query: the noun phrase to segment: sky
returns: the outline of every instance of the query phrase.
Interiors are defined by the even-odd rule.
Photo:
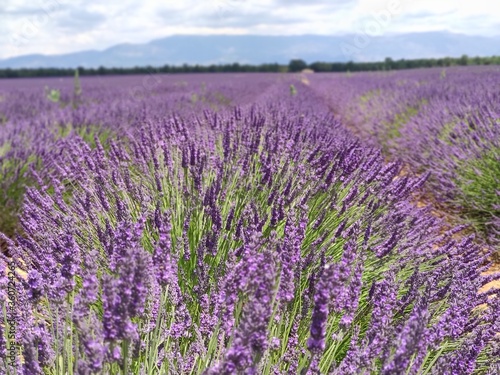
[[[367,33],[378,35],[411,32],[442,31],[488,36],[500,35],[500,3],[487,0],[261,0],[106,0],[0,0],[0,59],[34,53],[59,54],[93,49],[102,50],[120,43],[145,43],[158,38],[181,34],[194,34],[198,35],[217,34],[292,35],[309,34],[330,35]]]

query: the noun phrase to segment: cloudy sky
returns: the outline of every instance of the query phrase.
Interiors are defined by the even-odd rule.
[[[500,35],[500,6],[489,0],[266,0],[108,0],[104,2],[100,0],[0,0],[0,58],[36,53],[55,54],[92,49],[100,50],[123,42],[140,43],[175,34],[254,34],[275,35],[308,34],[334,35],[338,34],[370,32],[374,34],[431,31],[446,31],[476,35]]]

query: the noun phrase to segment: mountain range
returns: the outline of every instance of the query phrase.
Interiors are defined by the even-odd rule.
[[[160,66],[167,65],[198,64],[202,65],[234,63],[247,64],[279,63],[286,64],[292,59],[300,58],[309,63],[317,61],[333,62],[360,61],[380,61],[388,57],[395,59],[406,59],[450,57],[459,57],[464,54],[471,56],[483,56],[500,55],[500,36],[495,37],[475,36],[445,32],[423,32],[417,33],[396,34],[370,37],[357,34],[349,34],[333,36],[311,35],[286,36],[238,35],[177,35],[155,40],[142,44],[119,44],[101,51],[92,50],[56,55],[46,55],[38,54],[19,56],[0,60],[0,68],[75,68],[79,66],[88,68],[107,67]]]

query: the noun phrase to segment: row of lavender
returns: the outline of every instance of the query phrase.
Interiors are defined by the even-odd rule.
[[[384,149],[388,155],[401,160],[417,173],[432,172],[427,189],[445,211],[461,217],[467,223],[473,225],[478,232],[484,234],[489,244],[500,245],[500,70],[495,67],[472,67],[442,70],[434,69],[381,74],[361,74],[356,76],[331,79],[323,77],[314,84],[325,96],[341,91],[345,92],[343,101],[336,100],[336,110],[345,116],[345,120],[353,126],[364,140]]]
[[[0,110],[4,115],[0,139],[2,169],[10,171],[3,186],[27,185],[16,236],[4,236],[10,257],[1,256],[0,268],[17,268],[1,280],[1,300],[5,319],[0,328],[0,371],[9,374],[159,374],[289,374],[300,373],[465,374],[498,372],[500,298],[495,290],[478,294],[478,290],[496,277],[481,277],[487,258],[469,237],[460,241],[452,239],[457,229],[442,233],[438,219],[410,204],[411,195],[423,185],[425,178],[402,177],[399,163],[385,163],[379,151],[362,145],[330,114],[330,102],[293,78],[272,75],[190,77],[182,80],[159,76],[163,81],[139,94],[130,87],[145,87],[142,80],[117,83],[83,81],[83,95],[74,98],[71,83],[61,83],[61,101],[52,102],[43,96],[43,84],[22,90],[5,90]]]
[[[201,113],[203,109],[217,110],[219,106],[237,105],[254,100],[256,96],[266,92],[270,85],[281,77],[254,76],[250,86],[245,84],[245,77],[237,75],[222,83],[211,75],[173,77],[157,75],[103,78],[99,77],[86,78],[82,84],[84,95],[80,98],[74,98],[73,79],[36,79],[3,81],[0,87],[0,161],[1,165],[0,184],[0,230],[10,236],[14,235],[17,223],[16,217],[24,195],[24,186],[32,181],[27,172],[30,167],[39,164],[39,159],[48,153],[58,141],[75,132],[92,144],[94,133],[98,134],[101,141],[118,134],[128,134],[130,130],[147,120],[162,119],[175,113]],[[61,97],[56,101],[50,101],[47,92],[57,90]],[[0,240],[0,249],[4,245]]]

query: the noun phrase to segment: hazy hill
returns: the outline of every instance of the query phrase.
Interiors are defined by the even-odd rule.
[[[120,44],[102,51],[93,50],[59,55],[29,55],[0,60],[0,68],[27,68],[50,67],[71,68],[79,66],[90,67],[114,67],[153,66],[190,64],[247,63],[251,64],[272,63],[286,63],[293,58],[300,58],[309,63],[317,61],[339,62],[352,61],[379,61],[389,57],[396,59],[405,58],[458,57],[464,54],[471,56],[481,56],[500,55],[500,37],[490,37],[472,36],[442,32],[400,34],[369,38],[366,47],[358,49],[355,55],[346,54],[343,50],[355,48],[355,35],[327,36],[310,35],[296,36],[215,35],[208,36],[182,35],[159,39],[143,44]]]

